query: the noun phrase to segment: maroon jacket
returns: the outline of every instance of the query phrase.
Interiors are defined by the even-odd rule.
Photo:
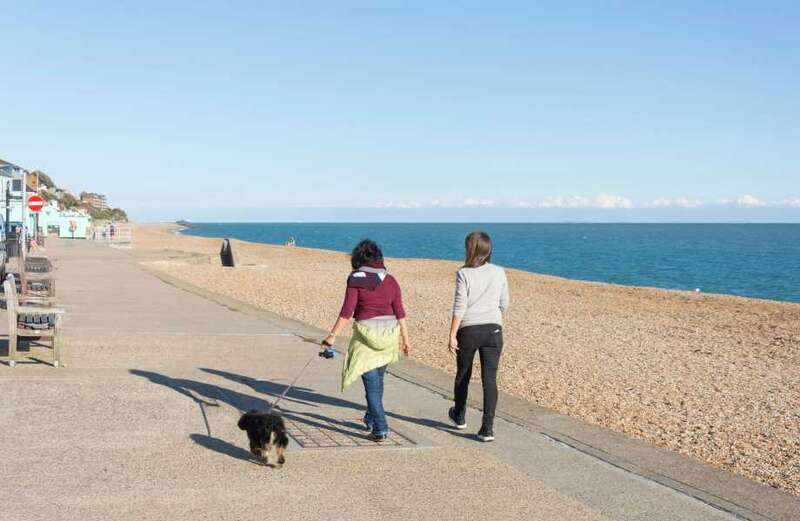
[[[340,317],[348,319],[364,320],[380,316],[393,315],[399,320],[406,316],[402,301],[401,289],[395,278],[387,273],[384,279],[375,289],[348,286],[340,313]]]

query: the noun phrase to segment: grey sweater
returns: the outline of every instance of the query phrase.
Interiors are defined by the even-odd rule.
[[[502,313],[508,308],[509,298],[507,279],[503,269],[491,263],[487,263],[482,266],[474,268],[465,267],[458,270],[456,277],[456,282],[453,315],[461,319],[461,327],[484,324],[495,324],[502,325]]]

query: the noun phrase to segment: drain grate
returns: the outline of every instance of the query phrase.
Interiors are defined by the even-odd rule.
[[[341,448],[367,448],[386,447],[395,448],[404,447],[411,448],[416,447],[417,443],[405,435],[391,429],[386,441],[379,444],[369,440],[360,420],[356,419],[325,419],[301,420],[284,418],[288,434],[300,447],[309,449],[324,448],[336,449]]]

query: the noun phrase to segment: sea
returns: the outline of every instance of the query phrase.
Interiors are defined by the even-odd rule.
[[[463,239],[470,231],[480,229],[490,233],[494,245],[493,262],[505,267],[575,279],[619,284],[727,294],[800,303],[800,224],[607,224],[393,223],[193,223],[182,232],[194,236],[230,238],[269,244],[283,244],[293,236],[297,246],[349,252],[360,239],[369,238],[378,242],[387,257],[423,258],[463,260]]]

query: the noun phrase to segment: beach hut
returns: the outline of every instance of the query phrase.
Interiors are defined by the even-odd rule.
[[[60,212],[57,206],[52,204],[45,205],[39,213],[38,220],[38,226],[41,232],[46,235],[52,232],[58,233],[60,224]]]
[[[86,239],[91,221],[91,217],[85,213],[74,210],[64,210],[59,212],[58,225],[58,232],[60,238]]]

